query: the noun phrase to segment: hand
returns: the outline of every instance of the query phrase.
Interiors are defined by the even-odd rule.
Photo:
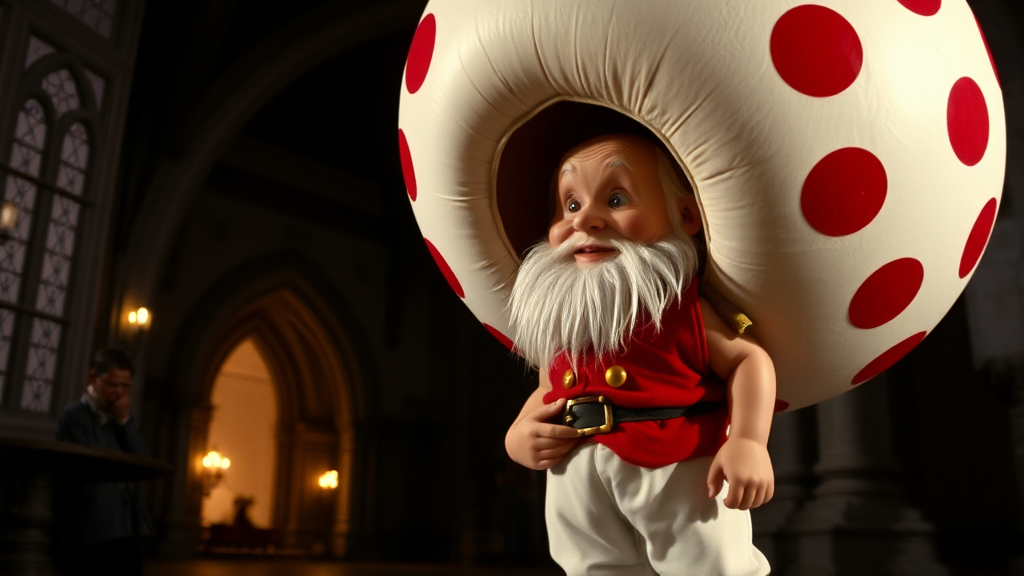
[[[544,405],[516,421],[510,428],[506,436],[506,449],[510,457],[519,464],[535,470],[545,470],[557,464],[579,441],[577,430],[568,426],[553,424],[546,422],[562,412],[566,400],[560,399],[550,404]]]
[[[129,395],[126,394],[111,404],[111,412],[116,420],[120,424],[125,424],[130,416],[130,412]]]
[[[727,508],[745,510],[758,507],[770,500],[774,492],[774,474],[766,446],[748,438],[730,437],[721,448],[712,463],[707,480],[710,499],[716,497],[723,487],[723,480],[728,481],[729,485],[728,495],[723,502]]]

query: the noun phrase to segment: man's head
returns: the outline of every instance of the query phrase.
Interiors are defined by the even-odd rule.
[[[93,356],[89,372],[89,383],[95,395],[94,399],[99,407],[105,409],[111,408],[113,404],[129,393],[134,367],[130,357],[122,350],[115,348],[106,348],[98,351]]]
[[[616,254],[610,240],[623,240],[647,244],[664,239],[675,232],[692,236],[701,230],[701,222],[693,192],[677,178],[666,156],[653,144],[637,136],[621,134],[612,134],[591,139],[570,150],[560,162],[555,184],[556,205],[555,215],[549,228],[548,241],[553,249],[568,241],[578,244],[573,256],[578,264],[595,263]]]
[[[509,310],[516,348],[530,362],[541,367],[560,351],[567,351],[574,362],[590,354],[596,357],[618,350],[640,322],[648,321],[660,326],[661,312],[687,286],[697,267],[697,249],[691,236],[702,229],[694,194],[678,180],[669,161],[653,144],[633,135],[608,135],[584,142],[565,155],[555,176],[556,213],[549,229],[548,241],[535,245],[522,263],[511,296]]]

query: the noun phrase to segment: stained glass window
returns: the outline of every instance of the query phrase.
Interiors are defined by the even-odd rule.
[[[26,250],[38,189],[34,182],[15,173],[7,173],[3,200],[12,202],[20,208],[17,225],[10,238],[0,246],[0,301],[18,304],[26,256]],[[39,177],[47,133],[46,118],[42,105],[37,100],[28,100],[18,116],[11,154],[10,165],[14,170],[32,177]],[[13,332],[15,312],[7,309],[0,309],[0,395],[5,381],[10,352],[10,343]]]
[[[61,328],[58,323],[36,317],[33,322],[23,390],[21,402],[21,407],[28,410],[42,412],[49,409],[61,332]]]
[[[76,18],[95,30],[105,38],[109,38],[113,30],[117,7],[117,0],[51,0],[63,8]]]
[[[80,105],[76,85],[73,77],[67,69],[62,69],[46,76],[42,83],[42,87],[47,94],[49,94],[59,117],[68,111],[78,109]]]
[[[56,51],[53,47],[33,36],[29,40],[25,66],[26,69],[33,63],[40,58]]]

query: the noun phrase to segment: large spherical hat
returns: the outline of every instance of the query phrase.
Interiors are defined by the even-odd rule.
[[[508,345],[507,300],[525,246],[543,237],[552,204],[549,188],[557,157],[587,136],[640,126],[675,157],[696,191],[709,246],[705,280],[754,320],[753,334],[772,356],[778,373],[778,407],[792,409],[822,401],[870,379],[907,353],[932,330],[964,289],[986,245],[999,204],[1005,164],[1005,130],[999,82],[978,24],[964,0],[821,0],[810,5],[788,0],[544,0],[431,0],[413,38],[403,81],[399,119],[399,146],[409,197],[429,250],[456,293],[489,330]]]

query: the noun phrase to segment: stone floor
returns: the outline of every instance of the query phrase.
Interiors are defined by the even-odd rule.
[[[146,565],[144,576],[431,576],[526,576],[558,576],[563,572],[550,570],[430,565],[323,562],[291,559],[254,560],[250,559],[224,560],[203,559],[187,561],[154,561]]]

